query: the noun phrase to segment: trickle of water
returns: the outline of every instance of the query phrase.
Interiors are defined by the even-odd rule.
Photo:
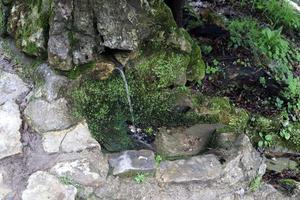
[[[127,80],[124,72],[122,68],[117,67],[116,69],[119,71],[124,82],[126,92],[127,96],[127,100],[128,102],[131,115],[133,126],[135,129],[135,123],[134,114],[133,107],[131,99],[130,92]]]

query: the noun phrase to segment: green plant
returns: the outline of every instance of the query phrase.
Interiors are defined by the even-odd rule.
[[[161,155],[156,155],[155,158],[156,165],[159,166],[163,159]]]
[[[145,180],[145,174],[139,173],[134,177],[134,181],[137,183],[139,183],[139,184],[144,182]]]
[[[258,143],[258,147],[267,147],[271,146],[271,145],[273,141],[273,136],[269,134],[265,134],[261,132],[259,132],[260,140]]]
[[[252,4],[254,8],[262,12],[266,18],[267,19],[276,27],[280,26],[284,26],[288,28],[296,30],[300,28],[300,15],[287,1],[283,0],[252,0]]]
[[[256,176],[250,183],[249,185],[249,189],[253,192],[257,191],[262,185],[262,177],[260,176]]]

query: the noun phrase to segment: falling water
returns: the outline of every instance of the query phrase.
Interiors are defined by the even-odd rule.
[[[122,68],[117,67],[116,69],[120,72],[121,75],[124,82],[126,92],[127,96],[127,100],[128,102],[131,115],[133,126],[135,129],[135,124],[134,113],[132,104],[130,94],[130,92],[127,80],[124,72]]]

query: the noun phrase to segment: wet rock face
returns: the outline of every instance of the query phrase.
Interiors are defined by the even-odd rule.
[[[155,164],[154,153],[151,151],[147,150],[143,150],[137,151],[132,150],[130,151],[125,151],[121,153],[112,155],[110,156],[109,161],[110,167],[111,165],[113,175],[119,175],[117,176],[126,175],[130,175],[138,173],[153,173],[155,170]]]

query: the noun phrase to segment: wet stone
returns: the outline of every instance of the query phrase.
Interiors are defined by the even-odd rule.
[[[155,157],[153,152],[149,150],[142,150],[138,151],[132,150],[128,150],[130,151],[126,151],[116,154],[111,154],[109,160],[109,164],[112,169],[112,174],[120,176],[121,175],[133,175],[139,173],[154,173],[155,169]]]

